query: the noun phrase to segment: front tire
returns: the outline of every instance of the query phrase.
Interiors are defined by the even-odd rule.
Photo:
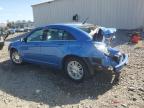
[[[17,50],[14,49],[10,51],[10,57],[12,62],[17,65],[21,65],[23,63],[20,55]]]
[[[78,58],[68,58],[65,62],[65,66],[64,67],[65,71],[69,78],[75,81],[79,82],[86,78],[89,74],[87,66],[84,62],[84,61]]]

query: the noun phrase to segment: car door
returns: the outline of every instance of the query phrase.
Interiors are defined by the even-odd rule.
[[[23,56],[24,60],[31,61],[40,62],[41,60],[41,55],[40,57],[41,53],[40,54],[41,50],[41,45],[43,32],[43,28],[39,28],[41,29],[37,29],[35,30],[27,36],[26,41],[27,42],[23,42],[23,44],[21,48],[21,49]]]
[[[41,45],[41,51],[43,59],[44,62],[49,64],[54,65],[56,66],[60,64],[61,60],[66,53],[67,53],[68,49],[68,45],[69,41],[73,41],[74,39],[70,34],[63,30],[54,28],[49,28],[51,29],[46,29],[44,32],[44,40],[42,44]]]

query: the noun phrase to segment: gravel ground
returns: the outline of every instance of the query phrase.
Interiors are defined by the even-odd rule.
[[[27,64],[20,66],[15,66],[9,61],[9,57],[7,49],[7,43],[5,46],[0,52],[0,108],[54,108],[111,108],[144,108],[144,48],[139,49],[135,49],[135,45],[128,44],[127,32],[125,31],[121,32],[117,32],[119,37],[114,41],[113,45],[129,55],[129,64],[123,69],[121,74],[120,81],[116,84],[111,84],[112,76],[109,72],[97,72],[93,78],[86,80],[79,84],[77,84],[71,81],[60,72],[57,70],[53,70],[47,67],[39,66],[37,65]],[[11,36],[7,41],[10,41]],[[12,36],[12,38],[14,37],[16,36]]]

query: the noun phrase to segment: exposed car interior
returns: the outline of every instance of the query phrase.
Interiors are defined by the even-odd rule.
[[[98,42],[102,42],[103,38],[104,38],[102,32],[102,31],[99,27],[92,25],[94,26],[84,26],[80,27],[80,29],[86,32],[91,36],[92,36],[92,38],[93,40]]]

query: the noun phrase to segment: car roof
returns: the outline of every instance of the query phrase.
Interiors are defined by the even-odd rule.
[[[78,28],[84,26],[95,26],[92,24],[86,23],[84,24],[80,22],[74,22],[70,23],[63,23],[51,24],[44,27],[51,26],[66,26],[69,27],[67,26],[72,27]]]
[[[78,28],[83,27],[95,26],[92,24],[87,24],[89,23],[84,24],[80,23],[59,23],[55,24],[49,24],[49,25],[36,28],[35,28],[34,32],[36,29],[47,28],[47,27],[50,28],[55,28],[55,27],[59,29],[64,29],[69,31],[69,34],[70,32],[73,36],[74,34],[74,37],[78,40],[82,41],[86,41],[89,40],[87,41],[91,40],[91,36],[87,33],[84,31]]]
[[[75,27],[90,26],[95,26],[93,24],[85,23],[86,24],[80,23],[64,23],[66,24],[62,24],[65,25]]]

